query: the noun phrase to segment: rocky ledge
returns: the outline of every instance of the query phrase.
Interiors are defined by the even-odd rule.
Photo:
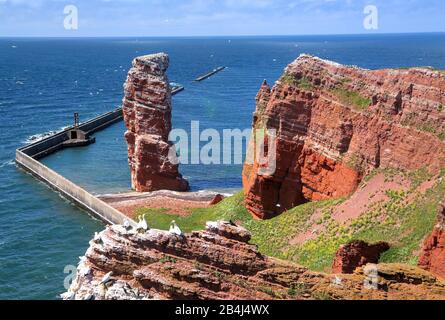
[[[187,191],[189,187],[188,182],[179,174],[178,165],[172,162],[169,156],[173,145],[167,140],[171,130],[171,113],[172,109],[171,96],[171,88],[166,74],[169,64],[168,54],[160,53],[134,58],[133,66],[130,70],[124,87],[123,110],[125,124],[128,130],[125,135],[128,146],[128,156],[131,174],[132,186],[135,191],[142,192],[147,192],[165,189],[177,191]]]
[[[445,166],[445,94],[445,73],[429,68],[367,70],[343,65],[307,55],[302,55],[287,67],[282,77],[277,81],[272,89],[264,82],[257,96],[253,124],[254,129],[275,129],[277,134],[276,171],[265,174],[259,170],[263,167],[256,161],[244,165],[243,178],[247,209],[255,216],[261,218],[271,218],[304,202],[346,196],[355,191],[362,178],[374,168],[391,168],[414,170],[424,167],[436,172]],[[250,152],[256,150],[251,145]]]
[[[76,276],[68,292],[61,296],[65,299],[101,300],[106,299],[236,299],[445,299],[445,284],[423,269],[401,265],[367,265],[357,269],[353,274],[331,275],[313,272],[295,264],[267,257],[259,253],[256,246],[249,244],[250,234],[243,228],[228,222],[208,222],[206,230],[183,235],[157,230],[150,230],[139,232],[117,225],[108,227],[91,241],[89,249],[79,263]]]

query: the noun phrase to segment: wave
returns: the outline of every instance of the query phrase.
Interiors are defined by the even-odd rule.
[[[7,166],[14,165],[15,161],[12,159],[10,160],[9,160],[1,164],[0,163],[0,168],[6,167]]]
[[[23,141],[24,144],[28,144],[40,141],[52,135],[56,134],[69,128],[69,126],[64,126],[57,130],[53,130],[42,133],[32,135],[26,138],[27,139]]]

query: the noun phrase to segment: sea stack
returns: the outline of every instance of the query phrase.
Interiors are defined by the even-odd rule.
[[[261,174],[261,166],[256,161],[244,164],[243,181],[246,208],[255,216],[264,219],[271,218],[302,203],[346,196],[354,192],[363,177],[376,168],[393,168],[410,171],[425,168],[432,172],[437,172],[445,166],[445,110],[445,74],[441,71],[427,68],[369,70],[344,65],[307,55],[302,55],[285,69],[284,73],[272,89],[264,82],[257,97],[257,105],[253,123],[255,129],[275,129],[277,133],[276,150],[276,169],[273,173]],[[251,146],[248,150],[256,150]]]
[[[169,155],[175,154],[168,137],[171,130],[171,115],[172,109],[171,90],[166,73],[169,65],[169,56],[163,52],[134,58],[133,65],[128,74],[124,87],[123,110],[125,124],[128,130],[125,135],[128,146],[128,156],[131,173],[132,188],[139,192],[148,192],[159,190],[187,191],[189,187],[188,182],[179,174],[178,166]]]

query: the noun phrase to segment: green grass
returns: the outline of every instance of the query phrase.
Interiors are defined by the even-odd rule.
[[[306,77],[302,77],[298,82],[298,87],[304,90],[313,90],[314,86],[313,85]]]
[[[342,226],[333,220],[329,221],[326,232],[313,240],[309,240],[300,247],[292,248],[297,256],[300,263],[314,270],[324,271],[330,267],[336,251],[340,245],[352,240],[363,240],[369,242],[386,241],[391,244],[391,249],[382,255],[381,261],[405,263],[415,265],[417,261],[416,253],[419,249],[423,239],[430,233],[435,223],[439,203],[445,193],[445,182],[440,182],[424,195],[417,198],[409,205],[403,205],[403,201],[409,196],[410,192],[400,192],[394,191],[388,192],[389,201],[379,203],[370,209],[363,215],[352,221],[350,226]],[[419,182],[415,180],[423,173],[413,176],[413,187],[417,186]]]
[[[297,86],[299,82],[298,81],[294,75],[288,72],[285,72],[281,78],[280,77],[280,81],[288,85],[295,86]]]
[[[439,203],[445,193],[445,182],[439,182],[424,195],[420,196],[407,206],[402,203],[411,192],[388,191],[389,200],[385,202],[379,202],[369,208],[367,212],[355,220],[348,226],[339,224],[332,217],[332,207],[342,203],[343,199],[306,203],[290,210],[277,217],[266,221],[254,220],[244,207],[243,202],[243,194],[239,193],[210,208],[194,209],[190,215],[185,217],[167,214],[166,210],[140,209],[138,214],[144,214],[150,226],[159,229],[167,230],[172,219],[176,220],[183,231],[187,232],[204,229],[206,221],[229,220],[238,221],[252,233],[252,243],[257,244],[261,253],[278,258],[293,261],[317,271],[328,271],[332,264],[335,253],[339,246],[353,240],[362,240],[370,242],[385,241],[390,243],[391,249],[382,256],[382,262],[396,262],[412,264],[416,264],[417,260],[415,253],[420,247],[423,238],[430,233],[436,221],[436,216]],[[310,231],[314,224],[323,225],[323,231],[312,239],[300,244],[289,244],[296,235]],[[406,178],[411,179],[413,189],[431,177],[425,170],[419,170],[413,173],[406,174]],[[388,179],[392,179],[395,172],[387,169]],[[317,219],[310,219],[318,209],[321,214]]]
[[[288,85],[295,86],[299,87],[300,89],[307,90],[313,90],[314,86],[308,78],[304,77],[298,79],[292,74],[288,72],[285,72],[283,76],[280,79],[280,81]]]
[[[244,198],[242,192],[226,199],[214,207],[193,209],[191,214],[185,217],[176,215],[166,214],[166,209],[150,209],[142,208],[137,211],[137,215],[144,215],[150,227],[163,230],[168,230],[171,220],[175,220],[184,232],[188,232],[204,229],[206,221],[225,220],[231,220],[241,222],[252,234],[252,243],[256,243],[262,253],[271,256],[283,259],[288,259],[296,261],[295,256],[290,249],[289,241],[293,239],[298,233],[305,232],[311,224],[309,222],[310,218],[314,213],[317,208],[323,209],[327,209],[333,205],[338,204],[344,200],[332,200],[317,202],[312,202],[298,206],[272,219],[263,221],[258,220],[254,220],[245,208],[243,202]]]
[[[433,71],[437,71],[441,72],[445,71],[441,69],[436,67],[430,66],[419,66],[417,67],[404,67],[394,68],[394,70],[406,70],[415,68],[422,69],[427,69]]]
[[[242,193],[239,193],[234,196],[226,199],[217,205],[207,208],[201,208],[193,209],[191,214],[187,216],[183,216],[167,214],[168,213],[166,209],[153,209],[141,208],[137,210],[137,216],[145,215],[145,217],[150,227],[163,230],[168,230],[171,221],[175,220],[183,232],[189,232],[204,229],[206,221],[225,220],[236,220],[245,221],[249,220],[251,216],[243,206],[243,197]]]
[[[337,88],[332,90],[332,93],[339,98],[342,103],[352,106],[359,110],[364,110],[369,107],[371,103],[371,99],[365,97],[360,94],[360,93],[352,91],[342,88]]]

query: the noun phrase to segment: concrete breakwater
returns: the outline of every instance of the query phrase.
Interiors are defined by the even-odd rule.
[[[69,134],[74,128],[74,126],[46,138],[16,150],[16,163],[20,167],[34,176],[94,216],[108,224],[122,224],[126,219],[133,225],[135,225],[134,221],[128,218],[123,214],[98,198],[69,180],[50,169],[37,160],[66,147],[65,143],[71,139]],[[76,129],[80,130],[88,135],[101,130],[122,119],[122,109],[120,108],[113,111],[106,113],[77,126]]]
[[[21,152],[35,159],[40,159],[64,148],[71,146],[65,143],[71,139],[70,134],[76,126],[71,126],[62,131],[26,146],[19,149]],[[78,125],[76,129],[84,132],[86,136],[88,136],[109,126],[123,119],[122,108],[118,108],[114,110],[101,115]]]
[[[47,167],[38,161],[18,150],[16,152],[16,161],[19,166],[58,192],[59,192],[68,199],[72,201],[77,205],[101,220],[108,224],[121,224],[126,220],[135,225],[134,221],[133,221],[120,212],[82,188]]]
[[[196,82],[200,82],[209,78],[213,75],[227,68],[224,66],[220,66],[213,70],[195,79]]]

